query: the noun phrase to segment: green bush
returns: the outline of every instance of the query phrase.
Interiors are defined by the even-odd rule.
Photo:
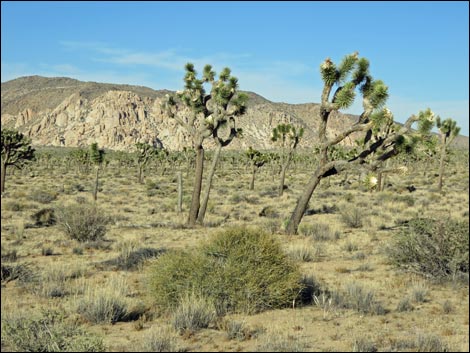
[[[283,251],[278,241],[271,235],[257,229],[243,228],[230,228],[222,231],[214,235],[206,242],[191,252],[169,252],[159,257],[150,269],[149,278],[150,289],[156,305],[163,308],[175,308],[182,299],[190,293],[195,292],[214,301],[218,314],[229,312],[255,313],[269,309],[285,307],[292,305],[292,301],[299,296],[302,289],[301,276],[297,266],[287,256]]]
[[[80,328],[77,323],[67,322],[64,317],[64,314],[54,311],[45,313],[38,317],[32,317],[26,314],[17,314],[4,317],[2,314],[2,352],[4,348],[3,345],[5,343],[11,351],[24,352],[105,352],[105,347],[101,338]]]
[[[106,226],[109,222],[109,218],[102,214],[102,213],[96,206],[88,204],[75,204],[77,205],[67,206],[56,210],[57,218],[57,223],[64,233],[71,238],[82,242],[99,240],[103,238],[106,232]]]
[[[394,242],[388,247],[387,252],[392,263],[396,266],[403,269],[431,277],[446,277],[462,273],[468,273],[469,265],[469,221],[422,219],[419,218],[410,220],[406,228],[396,235]]]

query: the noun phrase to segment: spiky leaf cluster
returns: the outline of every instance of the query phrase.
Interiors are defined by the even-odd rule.
[[[34,159],[35,155],[35,149],[31,147],[31,140],[18,131],[11,129],[1,129],[1,157],[2,163],[6,166],[14,166],[18,168],[22,168],[25,163]]]
[[[259,168],[260,167],[264,165],[268,160],[268,155],[264,154],[259,151],[254,149],[250,146],[248,150],[245,153],[248,159],[250,159],[251,163],[254,165]]]
[[[272,131],[272,135],[271,140],[274,142],[280,142],[284,147],[287,140],[290,148],[295,148],[303,136],[304,132],[304,127],[297,128],[291,124],[278,124]]]
[[[438,116],[436,119],[436,125],[440,132],[445,138],[448,145],[457,135],[458,135],[460,131],[460,127],[457,126],[457,122],[450,118],[443,120]]]
[[[103,149],[99,149],[98,145],[97,143],[93,143],[90,147],[90,152],[89,154],[90,160],[93,164],[98,165],[102,164],[104,159],[104,155],[105,153]]]
[[[137,160],[138,164],[147,164],[149,160],[158,156],[161,150],[161,149],[157,148],[154,146],[144,143],[140,143],[140,142],[135,144],[136,151],[137,155]]]
[[[238,79],[231,75],[231,70],[228,68],[224,68],[217,79],[217,75],[210,65],[206,65],[203,70],[202,77],[199,79],[193,64],[189,63],[185,65],[186,73],[184,78],[185,86],[185,90],[177,92],[176,96],[168,95],[165,102],[163,103],[163,107],[169,114],[171,118],[176,118],[179,123],[183,125],[187,123],[186,128],[190,130],[197,126],[205,137],[218,134],[212,133],[228,122],[231,117],[240,116],[246,112],[246,103],[249,97],[242,93],[238,93]],[[177,118],[175,110],[179,99],[192,113],[194,117],[188,118],[183,122]],[[210,93],[206,93],[205,84],[212,85]]]
[[[366,109],[378,109],[382,107],[388,97],[388,87],[380,80],[375,81],[369,73],[369,63],[367,59],[363,58],[358,58],[358,53],[356,52],[344,57],[341,63],[337,66],[328,58],[320,65],[320,72],[325,85],[323,99],[328,99],[329,93],[335,84],[337,87],[332,100],[333,105],[332,109],[345,109],[349,107],[353,104],[355,97],[355,89],[358,88],[366,101]]]

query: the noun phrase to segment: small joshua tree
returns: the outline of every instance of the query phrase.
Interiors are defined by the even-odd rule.
[[[98,187],[99,175],[99,171],[104,159],[104,153],[105,153],[103,149],[99,149],[97,143],[93,143],[90,147],[90,155],[89,153],[91,163],[95,165],[95,183],[94,187],[93,196],[94,201],[98,200],[97,199]]]
[[[3,193],[5,189],[6,171],[8,166],[13,166],[19,169],[23,167],[25,163],[34,159],[34,154],[35,150],[30,146],[31,141],[21,133],[15,130],[9,129],[2,129],[1,132],[1,193]]]
[[[73,150],[70,154],[71,158],[77,166],[77,171],[80,173],[88,173],[89,171],[89,167],[90,163],[89,152],[85,149],[79,148],[75,150]]]
[[[290,124],[280,124],[274,128],[272,132],[272,136],[271,140],[274,142],[278,142],[281,146],[281,171],[279,189],[279,196],[282,196],[283,192],[286,172],[292,159],[295,150],[303,135],[304,131],[303,127],[296,129],[296,127]]]
[[[203,143],[207,138],[212,137],[225,148],[239,132],[235,127],[235,117],[245,114],[247,96],[238,92],[238,79],[231,75],[230,68],[224,68],[216,81],[216,74],[211,65],[206,65],[203,71],[202,78],[198,80],[196,71],[193,64],[187,63],[185,67],[186,73],[184,78],[185,84],[185,89],[175,95],[167,95],[163,107],[167,114],[172,118],[190,134],[192,141],[192,146],[196,153],[195,174],[195,180],[188,220],[188,225],[193,227],[199,219],[200,223],[202,217],[198,217],[201,208],[200,199],[202,184],[204,164],[204,150]],[[219,140],[219,130],[223,127],[230,122],[230,134],[228,138]],[[203,84],[211,84],[211,90],[208,95]],[[190,112],[183,116],[182,107],[188,108]]]
[[[143,183],[144,177],[144,168],[152,158],[157,157],[161,151],[161,149],[146,143],[136,143],[135,145],[137,156],[137,162],[139,171],[138,172],[138,178],[140,183]]]
[[[428,117],[424,115],[412,116],[400,127],[394,123],[392,113],[384,106],[388,96],[388,87],[380,80],[374,80],[369,72],[369,63],[367,59],[358,57],[358,52],[345,56],[342,62],[337,66],[328,58],[320,66],[321,75],[324,83],[319,114],[319,138],[320,144],[318,165],[307,184],[305,190],[298,200],[295,208],[291,215],[285,231],[290,234],[296,234],[300,223],[307,208],[312,195],[322,178],[329,177],[351,169],[366,169],[375,172],[384,161],[399,154],[403,149],[410,135],[412,124]],[[327,138],[327,125],[332,112],[350,107],[354,100],[356,87],[361,91],[363,111],[356,122],[332,138]],[[338,144],[353,133],[364,133],[365,135],[354,157],[346,159],[330,159],[328,151],[331,147]],[[337,88],[332,95],[333,87]]]
[[[440,143],[441,151],[439,172],[438,187],[439,191],[443,190],[442,189],[443,183],[444,165],[448,147],[450,144],[459,133],[460,132],[460,128],[453,119],[449,118],[442,121],[439,116],[436,119],[436,125],[439,130],[440,136]]]
[[[252,169],[252,176],[249,189],[254,191],[255,175],[258,169],[264,165],[267,161],[267,156],[259,151],[252,148],[253,147],[248,147],[250,148],[246,151],[246,155],[250,161]]]

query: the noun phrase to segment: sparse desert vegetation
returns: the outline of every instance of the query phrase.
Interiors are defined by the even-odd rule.
[[[73,149],[37,147],[37,159],[20,170],[8,169],[7,186],[1,202],[2,232],[2,351],[42,350],[47,351],[421,351],[468,351],[469,318],[468,267],[468,151],[450,150],[442,193],[437,188],[439,163],[405,158],[390,161],[390,166],[408,165],[407,174],[388,174],[381,192],[368,189],[359,173],[334,176],[320,183],[299,226],[299,235],[285,235],[286,223],[316,158],[313,151],[299,150],[293,159],[286,177],[283,195],[279,196],[279,159],[266,159],[265,165],[257,170],[256,187],[251,191],[252,163],[243,151],[226,151],[221,153],[203,226],[187,227],[187,218],[194,175],[191,166],[178,152],[170,152],[164,159],[146,164],[145,183],[139,183],[138,164],[134,158],[122,164],[123,154],[107,150],[100,172],[99,197],[93,202],[95,186],[94,169],[79,166],[79,159],[70,159]],[[178,211],[178,173],[183,175],[182,213]],[[45,152],[50,154],[47,164],[41,162]],[[210,150],[205,157],[209,162],[213,154]]]

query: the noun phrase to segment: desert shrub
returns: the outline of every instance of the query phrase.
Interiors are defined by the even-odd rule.
[[[310,262],[314,261],[315,257],[314,256],[314,251],[313,247],[309,244],[296,244],[290,245],[287,251],[287,253],[294,261],[303,262]]]
[[[355,207],[353,208],[349,208],[343,207],[340,212],[341,218],[341,219],[345,225],[351,228],[361,228],[363,225],[363,215],[362,211]]]
[[[250,337],[250,334],[248,329],[245,323],[240,321],[232,320],[227,320],[223,322],[223,328],[226,332],[227,339],[232,340],[244,341]]]
[[[158,258],[150,269],[149,278],[150,289],[156,305],[165,308],[176,307],[181,299],[193,291],[213,300],[218,313],[233,312],[253,313],[275,308],[279,308],[289,306],[302,288],[301,278],[297,265],[290,260],[281,248],[279,241],[269,234],[258,229],[242,228],[230,228],[217,233],[207,241],[191,252],[174,251],[164,254]]]
[[[96,206],[88,204],[76,204],[71,206],[66,206],[56,210],[57,216],[57,223],[64,233],[71,238],[81,242],[99,240],[103,238],[106,232],[106,226],[109,222],[109,218],[102,214],[102,211],[97,208]]]
[[[66,321],[64,314],[56,311],[45,312],[40,315],[32,315],[24,313],[2,316],[2,351],[4,342],[12,351],[23,352],[104,352],[105,349],[102,338],[80,328],[77,323]]]
[[[117,278],[111,278],[106,285],[99,287],[90,287],[86,289],[84,298],[79,301],[77,307],[77,312],[83,316],[88,321],[95,324],[102,323],[113,323],[121,321],[127,321],[129,317],[128,303],[125,299],[125,295],[127,294],[127,285],[123,279]]]
[[[339,232],[333,232],[328,224],[318,223],[312,225],[304,224],[299,225],[299,234],[306,236],[312,237],[313,240],[318,241],[326,241],[334,239],[339,239]]]
[[[8,282],[13,280],[17,280],[22,283],[28,283],[32,282],[36,279],[36,275],[31,268],[32,266],[27,263],[22,264],[1,264],[1,282]]]
[[[345,293],[341,293],[337,291],[330,292],[329,295],[332,300],[332,304],[337,307],[356,310],[358,312],[363,314],[378,315],[382,315],[386,313],[386,309],[382,305],[382,304],[375,299],[375,294],[371,291],[369,291],[359,284],[354,282],[346,284]]]
[[[56,223],[55,211],[51,208],[44,208],[35,213],[31,215],[31,219],[34,221],[34,225],[37,226],[45,226],[45,227],[53,225]]]
[[[441,278],[455,275],[460,272],[468,274],[469,264],[469,254],[468,250],[469,236],[469,221],[423,219],[418,218],[410,220],[405,228],[400,232],[396,236],[393,243],[387,249],[387,253],[391,262],[399,268],[424,275],[430,277]]]
[[[214,322],[217,317],[216,308],[211,298],[206,298],[202,296],[194,293],[190,293],[182,297],[178,305],[175,309],[172,316],[172,326],[181,333],[184,332],[195,332],[202,328],[206,328]]]
[[[33,201],[45,204],[50,203],[55,200],[57,199],[57,193],[43,190],[35,190],[34,189],[28,197],[28,198]]]
[[[385,310],[379,302],[374,298],[375,294],[371,291],[365,290],[362,286],[355,283],[350,283],[346,286],[348,307],[353,309],[361,313],[368,314],[374,314],[381,315],[385,314]]]
[[[405,297],[400,300],[397,306],[397,309],[395,309],[399,312],[406,312],[414,310],[414,309],[413,305],[412,305],[409,297]]]

